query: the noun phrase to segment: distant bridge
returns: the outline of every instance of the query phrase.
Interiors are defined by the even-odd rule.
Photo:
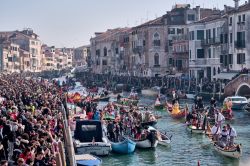
[[[241,96],[250,97],[250,75],[248,74],[242,74],[240,75],[231,81],[225,86],[224,91],[224,95],[225,97],[230,96],[238,95]]]

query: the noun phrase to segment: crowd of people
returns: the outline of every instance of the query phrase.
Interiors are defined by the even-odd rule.
[[[56,154],[59,150],[58,143],[63,140],[63,107],[62,101],[63,101],[62,89],[54,82],[49,82],[43,79],[25,78],[18,74],[5,75],[1,73],[0,80],[0,154],[1,166],[15,165],[20,166],[51,166],[56,164]]]

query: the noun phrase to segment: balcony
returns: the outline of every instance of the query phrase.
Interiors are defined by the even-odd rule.
[[[142,53],[143,51],[143,46],[138,46],[134,48],[133,47],[133,52],[136,53]]]
[[[239,49],[243,49],[246,48],[245,40],[238,40],[240,41],[235,41],[235,48]]]
[[[194,68],[199,67],[207,67],[213,65],[220,65],[220,59],[218,58],[197,58],[199,59],[194,59],[189,61],[189,66]]]
[[[209,39],[205,39],[201,41],[201,45],[204,46],[217,45],[221,44],[220,38],[213,38]]]

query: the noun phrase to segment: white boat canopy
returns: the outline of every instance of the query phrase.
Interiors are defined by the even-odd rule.
[[[236,77],[237,73],[230,73],[228,72],[226,73],[223,72],[216,75],[212,77],[214,78],[217,79],[222,79],[231,80],[235,75]]]

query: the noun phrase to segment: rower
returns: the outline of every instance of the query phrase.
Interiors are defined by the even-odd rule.
[[[215,123],[217,123],[221,128],[221,124],[225,121],[225,117],[217,110],[215,110]]]
[[[172,91],[172,97],[173,97],[172,101],[172,105],[174,105],[177,101],[178,103],[179,98],[175,91]]]
[[[212,136],[213,134],[213,140],[216,144],[218,141],[218,139],[221,132],[220,130],[220,126],[216,123],[215,124],[212,128],[211,131]]]
[[[216,101],[213,96],[210,101],[210,104],[211,108],[214,108],[212,109],[216,108]]]
[[[235,146],[234,145],[234,138],[238,136],[237,135],[236,131],[232,126],[231,128],[230,124],[227,124],[228,133],[229,139],[229,147]]]
[[[226,126],[223,126],[223,128],[221,132],[220,145],[220,146],[225,147],[227,145],[228,137],[228,131]]]

